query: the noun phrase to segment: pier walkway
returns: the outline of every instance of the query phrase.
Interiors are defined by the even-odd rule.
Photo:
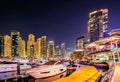
[[[120,64],[116,64],[114,76],[114,78],[113,82],[120,82]]]
[[[96,82],[100,76],[101,74],[100,73],[95,67],[91,66],[83,66],[81,67],[79,68],[81,69],[78,69],[69,76],[64,78],[59,79],[55,81],[52,82]]]

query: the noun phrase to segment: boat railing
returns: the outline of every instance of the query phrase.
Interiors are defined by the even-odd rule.
[[[16,66],[17,68],[17,64],[13,64],[7,65],[9,64],[3,64],[5,65],[0,65],[0,68],[3,68],[8,67],[6,68]]]
[[[39,72],[43,73],[41,72],[48,72],[48,70],[53,70],[53,68],[48,68],[50,69],[45,70],[47,69],[39,70],[35,69],[35,71],[30,72],[32,73],[33,72],[34,73]],[[54,69],[58,69],[60,67],[54,67]],[[36,72],[36,70],[37,70],[37,71]]]
[[[62,62],[58,61],[56,62],[55,62],[54,66],[61,63]]]

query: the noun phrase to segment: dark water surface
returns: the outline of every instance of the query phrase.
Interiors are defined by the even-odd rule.
[[[25,74],[25,70],[23,70],[19,73],[21,74],[17,74],[17,71],[9,72],[4,73],[0,73],[0,82],[50,82],[58,79],[69,75],[75,70],[67,70],[67,72],[64,72],[55,76],[43,79],[35,79],[32,77]]]

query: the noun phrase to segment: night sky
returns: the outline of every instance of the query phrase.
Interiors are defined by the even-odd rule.
[[[118,0],[5,0],[2,2],[3,0],[1,0],[0,3],[0,35],[10,34],[11,29],[12,30],[16,30],[20,32],[23,39],[27,40],[28,34],[32,33],[33,34],[38,38],[42,36],[42,35],[46,35],[48,38],[48,40],[54,40],[56,45],[60,44],[63,42],[65,42],[67,47],[70,48],[74,49],[75,47],[75,42],[77,37],[87,34],[87,24],[88,20],[89,12],[103,8],[108,8],[109,10],[109,25],[108,23],[109,30],[116,28],[120,28],[120,1]]]

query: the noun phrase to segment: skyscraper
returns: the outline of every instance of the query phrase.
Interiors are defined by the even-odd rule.
[[[23,37],[19,37],[19,56],[23,58],[27,57],[26,56],[25,51],[25,41],[21,38]]]
[[[0,56],[3,57],[4,55],[4,36],[0,36]]]
[[[100,38],[104,38],[106,33],[108,29],[108,24],[107,26],[108,22],[108,9],[102,9],[94,11],[89,14],[88,27],[88,38],[89,42],[93,42],[100,39]]]
[[[27,56],[30,57],[34,57],[34,49],[35,37],[33,34],[29,34],[28,36],[27,47]]]
[[[47,40],[46,42],[47,37],[46,36],[42,36],[41,39],[41,54],[42,56],[40,57],[47,57]]]
[[[11,33],[12,43],[12,56],[19,56],[19,41],[20,33],[16,31],[12,31]]]
[[[49,41],[47,48],[47,51],[48,57],[54,57],[55,53],[54,45],[54,41]]]
[[[65,44],[66,43],[62,43],[61,46],[61,55],[64,56],[65,56],[66,53]]]
[[[22,52],[21,54],[22,48],[22,37],[19,37],[19,55],[21,58]]]
[[[55,55],[60,55],[60,46],[58,46],[60,45],[56,46],[55,51]]]
[[[35,57],[40,58],[41,56],[41,38],[38,38],[35,44],[34,43],[34,47]]]
[[[76,51],[74,53],[78,55],[80,57],[84,56],[86,54],[84,53],[85,51],[84,47],[85,49],[84,44],[85,40],[85,36],[80,36],[82,37],[78,37],[76,41]]]
[[[85,37],[83,36],[79,37],[78,37],[76,41],[76,50],[84,49],[84,41]]]
[[[12,57],[12,40],[10,36],[9,35],[5,35],[4,38],[4,57]]]
[[[26,51],[26,47],[25,40],[22,40],[22,46],[21,44],[22,48],[21,56],[25,58],[26,56],[27,58]]]

